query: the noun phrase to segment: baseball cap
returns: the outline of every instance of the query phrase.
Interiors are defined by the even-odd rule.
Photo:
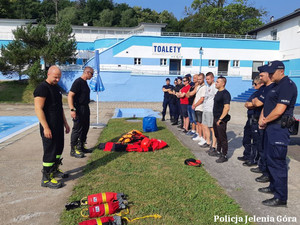
[[[177,79],[182,81],[182,77],[177,77]]]
[[[264,66],[260,66],[259,65],[258,70],[261,74],[263,72],[267,72],[266,69],[268,65],[262,65]]]
[[[271,73],[271,74],[275,72],[278,69],[285,69],[285,68],[284,64],[280,61],[276,61],[278,60],[270,62],[265,68],[264,67],[265,72]]]
[[[170,78],[166,78],[166,81],[170,81]]]

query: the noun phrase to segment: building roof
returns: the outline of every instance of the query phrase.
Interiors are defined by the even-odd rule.
[[[248,32],[249,35],[257,34],[257,32],[261,31],[273,26],[289,20],[296,17],[300,16],[300,8],[297,9],[293,12],[287,15],[276,20],[270,22],[262,26]]]

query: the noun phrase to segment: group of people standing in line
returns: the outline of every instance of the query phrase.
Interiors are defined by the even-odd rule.
[[[59,86],[57,85],[61,77],[61,70],[56,66],[51,66],[47,73],[47,79],[38,85],[33,94],[34,96],[35,111],[40,123],[40,134],[42,138],[43,148],[43,165],[41,186],[57,189],[62,187],[63,183],[54,178],[67,178],[68,174],[62,172],[62,170],[58,168],[62,163],[62,158],[61,158],[64,147],[64,126],[66,134],[70,132],[70,128],[63,110],[62,95]],[[90,89],[87,83],[93,76],[94,70],[90,67],[85,67],[82,75],[74,81],[68,95],[68,103],[70,110],[70,115],[73,121],[73,125],[70,142],[71,146],[70,156],[77,158],[83,158],[85,153],[91,153],[92,149],[86,149],[85,145],[90,124],[90,111],[89,107],[90,97]]]
[[[256,90],[249,98],[245,104],[247,111],[247,120],[244,130],[243,144],[244,148],[243,156],[238,157],[239,160],[243,161],[243,165],[249,167],[258,166],[254,168],[249,171],[263,174],[255,179],[258,182],[265,183],[269,182],[269,186],[257,189],[260,192],[273,195],[273,198],[262,201],[263,205],[275,207],[287,205],[288,189],[288,169],[286,161],[287,149],[290,139],[290,132],[295,123],[293,115],[294,108],[297,96],[297,88],[295,84],[289,77],[284,75],[285,65],[280,61],[273,61],[266,65],[259,67],[259,76],[253,80],[253,86]],[[216,162],[220,163],[228,161],[227,157],[228,145],[226,133],[227,122],[231,119],[229,113],[231,96],[225,88],[226,82],[226,77],[219,77],[214,83],[214,75],[210,72],[206,74],[206,86],[204,83],[204,74],[197,74],[193,76],[193,81],[190,80],[191,76],[187,75],[183,78],[177,77],[174,82],[174,86],[170,84],[170,79],[166,78],[166,85],[163,86],[164,97],[162,117],[163,122],[165,120],[166,108],[169,104],[170,116],[173,125],[177,125],[180,118],[182,122],[178,127],[187,135],[192,135],[192,139],[199,142],[200,147],[205,148],[209,148],[208,153],[211,156],[219,156]]]
[[[213,72],[208,72],[205,76],[203,73],[192,75],[188,74],[183,77],[177,77],[174,81],[174,86],[170,84],[170,79],[166,78],[166,85],[164,85],[162,89],[164,93],[163,109],[162,114],[162,121],[165,121],[166,110],[168,105],[172,124],[173,125],[178,125],[179,130],[182,130],[183,134],[190,136],[193,141],[197,141],[201,148],[208,148],[207,153],[211,156],[219,157],[216,161],[218,163],[222,163],[227,161],[228,143],[226,131],[227,127],[227,123],[230,119],[229,111],[230,107],[231,96],[225,87],[227,82],[226,78],[221,76],[217,78],[216,83]]]
[[[294,108],[297,96],[297,88],[295,84],[289,77],[284,75],[285,65],[280,61],[274,61],[266,65],[259,67],[259,76],[254,79],[253,85],[256,90],[249,98],[245,104],[247,111],[247,121],[244,128],[243,144],[244,148],[243,156],[238,157],[238,160],[243,161],[243,165],[249,167],[258,166],[250,169],[251,172],[263,174],[255,179],[256,182],[265,183],[269,183],[268,187],[259,188],[258,191],[263,193],[275,195],[274,197],[263,201],[262,204],[268,206],[286,206],[288,194],[288,167],[286,161],[287,149],[290,139],[290,131],[295,122],[293,115]]]

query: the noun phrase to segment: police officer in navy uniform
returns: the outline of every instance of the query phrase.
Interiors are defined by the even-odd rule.
[[[64,126],[66,133],[69,133],[70,129],[64,114],[62,103],[62,96],[59,88],[57,84],[61,77],[61,70],[56,66],[51,66],[48,71],[46,80],[38,85],[34,92],[34,99],[35,111],[40,123],[40,134],[42,138],[43,148],[44,152],[43,157],[43,165],[41,186],[56,189],[62,187],[62,183],[54,178],[56,177],[65,178],[69,175],[63,173],[59,168],[61,161],[61,157],[64,146]]]
[[[269,73],[271,80],[277,84],[268,94],[259,121],[260,127],[265,128],[265,136],[264,143],[267,161],[267,168],[270,173],[270,184],[268,187],[260,188],[257,190],[264,193],[269,193],[274,194],[274,197],[263,201],[262,204],[268,206],[286,206],[287,202],[288,188],[288,170],[286,161],[287,149],[290,138],[289,128],[292,126],[293,120],[293,112],[297,96],[297,88],[294,82],[288,77],[284,75],[284,64],[280,61],[274,61],[269,63],[265,71]]]
[[[175,89],[174,88],[174,86],[170,84],[170,79],[168,78],[166,78],[166,86],[165,84],[162,88],[163,93],[164,92],[163,108],[162,115],[162,121],[165,121],[165,117],[167,108],[168,105],[169,107],[171,122],[175,121],[174,120],[174,113],[173,104],[171,104],[171,96],[169,92],[169,90]]]

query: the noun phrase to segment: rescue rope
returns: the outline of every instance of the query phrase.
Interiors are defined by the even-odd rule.
[[[129,222],[134,222],[134,221],[146,218],[151,218],[160,219],[163,217],[158,214],[153,214],[155,215],[150,215],[141,217],[133,218],[135,219],[130,219],[126,217],[122,217],[123,220],[124,218],[127,222],[131,223]]]

